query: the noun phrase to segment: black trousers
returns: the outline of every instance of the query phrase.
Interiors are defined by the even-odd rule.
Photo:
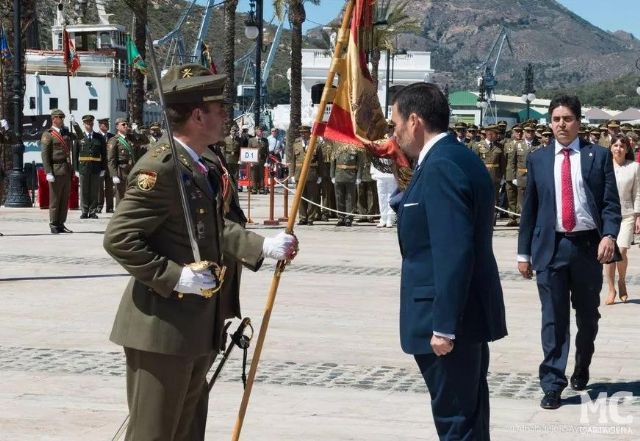
[[[439,439],[443,441],[481,441],[490,440],[489,427],[490,416],[489,395],[487,380],[487,376],[489,361],[489,349],[487,343],[460,343],[455,345],[453,351],[444,356],[437,356],[433,354],[418,354],[414,355],[427,386],[431,399],[432,412]]]
[[[598,330],[600,293],[603,281],[602,266],[597,260],[597,251],[599,243],[599,235],[595,231],[590,234],[570,238],[560,235],[556,236],[555,251],[550,264],[544,271],[537,272],[537,282],[542,311],[542,319],[541,336],[544,358],[539,368],[540,383],[544,392],[553,391],[562,391],[568,384],[565,373],[568,357],[570,341],[570,302],[576,312],[577,333],[576,338],[576,369],[589,368],[594,350],[594,343]]]

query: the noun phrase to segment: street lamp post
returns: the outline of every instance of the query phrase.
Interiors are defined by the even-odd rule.
[[[476,103],[476,107],[480,110],[480,118],[479,125],[482,126],[483,124],[483,111],[487,108],[488,104],[485,95],[486,87],[485,89],[484,77],[480,76],[478,79],[479,95]]]
[[[640,58],[638,58],[635,64],[637,69],[640,70]],[[636,92],[639,96],[640,94],[640,79],[639,81],[636,90]]]
[[[250,0],[250,8],[249,17],[245,24],[245,36],[250,39],[256,39],[255,70],[255,89],[254,102],[255,106],[254,111],[254,125],[256,129],[260,124],[262,86],[261,85],[261,59],[263,40],[263,0]],[[255,16],[254,14],[255,7]]]
[[[525,83],[524,87],[523,94],[521,98],[526,104],[526,120],[529,120],[530,116],[530,105],[536,98],[535,94],[535,90],[533,86],[533,67],[530,62],[525,69]]]
[[[15,142],[12,146],[13,163],[13,167],[9,177],[9,184],[5,206],[14,208],[31,207],[32,203],[29,197],[26,182],[26,177],[23,170],[23,164],[24,146],[22,142],[23,91],[22,72],[22,61],[23,57],[22,48],[21,15],[21,0],[14,0],[14,20],[13,24],[14,36],[14,48],[15,52],[14,63],[14,93],[12,98],[14,106],[14,126]]]

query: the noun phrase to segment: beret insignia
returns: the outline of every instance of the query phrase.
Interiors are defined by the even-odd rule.
[[[137,184],[139,189],[143,191],[149,191],[153,189],[155,185],[157,178],[157,173],[152,171],[140,171],[137,177]]]

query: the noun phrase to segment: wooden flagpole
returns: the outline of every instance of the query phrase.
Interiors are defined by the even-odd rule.
[[[288,220],[286,231],[290,235],[293,231],[298,210],[306,181],[306,177],[315,151],[317,138],[316,129],[322,120],[335,75],[338,60],[342,54],[343,47],[348,42],[350,21],[354,5],[356,0],[348,0],[345,10],[334,53],[315,120],[314,125],[302,168],[291,210],[291,215]],[[282,260],[277,263],[272,280],[251,364],[246,385],[232,435],[232,441],[238,441],[246,412],[262,350],[281,275],[287,265],[287,261]]]
[[[69,55],[71,54],[71,44],[70,39],[71,39],[70,35],[66,31],[66,25],[63,25],[63,57],[65,58],[66,72],[67,85],[68,99],[68,107],[70,119],[72,116],[71,100],[70,85],[70,77],[69,73],[70,67]],[[67,50],[64,49],[66,45]]]

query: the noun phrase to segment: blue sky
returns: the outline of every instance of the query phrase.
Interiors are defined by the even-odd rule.
[[[557,0],[573,12],[597,26],[608,31],[623,30],[633,33],[636,38],[640,37],[640,0]],[[321,6],[306,4],[307,17],[308,21],[305,23],[304,30],[317,26],[317,23],[324,24],[336,17],[344,3],[344,0],[321,0]],[[268,22],[273,16],[272,0],[264,0],[264,17]],[[239,0],[238,12],[249,10],[249,0]]]

